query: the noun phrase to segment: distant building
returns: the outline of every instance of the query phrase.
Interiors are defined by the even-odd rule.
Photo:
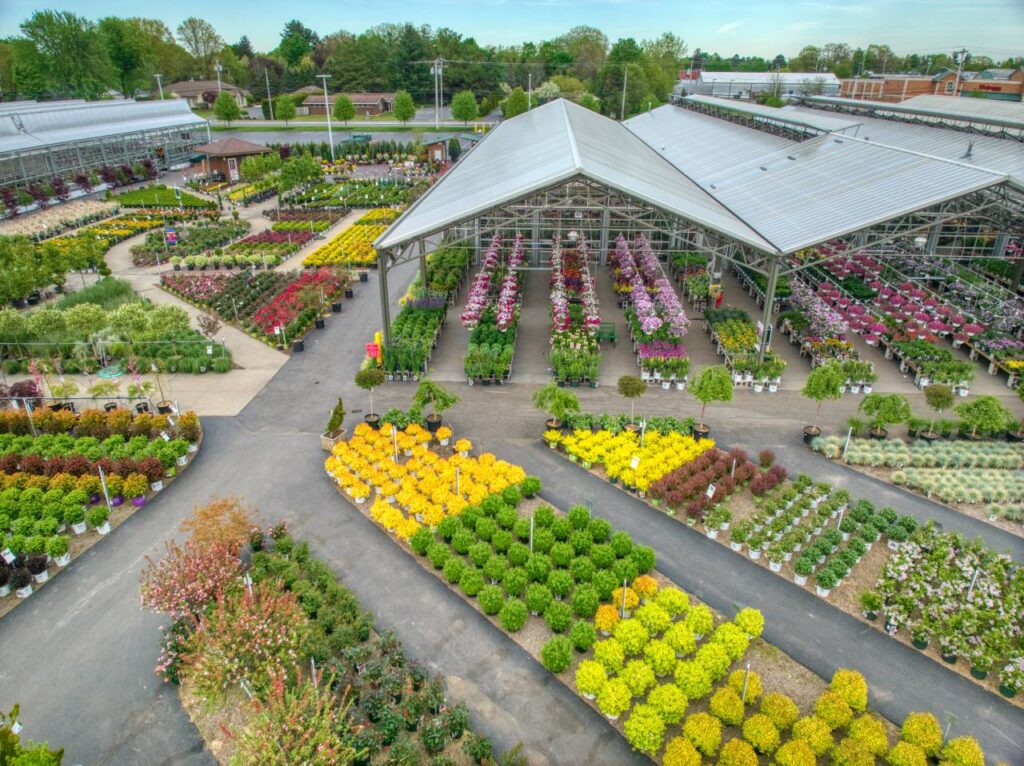
[[[899,102],[921,95],[956,95],[956,70],[944,68],[932,75],[906,74],[885,74],[846,79],[841,80],[840,97],[889,102]],[[962,73],[960,85],[962,86],[966,80]]]
[[[801,95],[816,95],[835,96],[839,94],[840,82],[833,73],[825,72],[818,73],[768,72],[715,72],[701,71],[696,73],[684,72],[674,90],[677,95],[701,95],[752,100],[763,93],[771,92],[781,80],[781,97]]]
[[[232,84],[222,82],[218,91],[218,84],[216,80],[189,80],[173,83],[164,87],[164,91],[173,97],[181,98],[187,100],[190,107],[195,108],[211,107],[216,99],[219,92],[230,92],[240,107],[246,107],[249,92]]]
[[[345,94],[354,105],[357,117],[363,117],[386,113],[392,111],[396,93],[391,92],[371,92],[367,93],[349,93]],[[326,115],[324,97],[321,93],[308,96],[302,103],[302,107],[307,107],[309,115]],[[331,94],[328,98],[332,108],[335,101],[340,94]]]
[[[219,176],[229,181],[238,181],[240,177],[240,170],[241,162],[247,157],[266,153],[272,150],[266,146],[232,137],[196,147],[195,152],[206,156],[202,162],[203,171],[209,176]]]
[[[1002,69],[995,68],[984,70],[978,73],[976,77],[962,84],[960,95],[964,96],[1021,102],[1024,98],[1024,69],[1020,68],[1012,69]]]

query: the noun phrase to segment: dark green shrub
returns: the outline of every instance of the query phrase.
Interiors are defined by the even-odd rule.
[[[655,568],[656,562],[656,555],[653,549],[649,546],[638,545],[634,547],[630,553],[630,556],[636,565],[639,574],[646,574],[650,572]]]
[[[593,545],[590,551],[590,558],[598,569],[608,569],[613,565],[616,560],[616,556],[611,546],[606,544]]]
[[[572,602],[573,611],[576,616],[582,618],[592,618],[596,613],[600,601],[598,595],[596,588],[592,585],[582,584],[577,587],[573,593]]]
[[[567,596],[573,588],[574,582],[572,575],[567,570],[553,570],[549,576],[547,582],[547,586],[554,596],[560,598]]]
[[[596,632],[592,624],[584,620],[578,620],[573,625],[569,634],[569,638],[576,650],[581,653],[589,650],[596,640]]]
[[[587,529],[590,533],[592,539],[594,543],[603,543],[607,541],[611,535],[612,529],[611,525],[607,520],[594,517],[589,523]]]
[[[618,531],[613,533],[610,539],[610,543],[615,556],[620,559],[626,556],[631,552],[633,545],[632,539],[630,535],[623,531]]]
[[[550,559],[545,555],[541,553],[534,553],[528,560],[525,565],[525,569],[532,582],[546,582],[551,570]]]
[[[549,640],[542,649],[541,654],[542,662],[545,668],[554,673],[559,673],[568,668],[572,660],[572,644],[567,638],[559,636]]]

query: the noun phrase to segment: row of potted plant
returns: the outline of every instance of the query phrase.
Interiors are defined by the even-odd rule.
[[[601,323],[593,279],[588,267],[589,253],[585,238],[580,237],[574,249],[563,251],[557,241],[553,242],[551,260],[551,302],[552,330],[550,359],[554,376],[559,382],[577,385],[582,381],[589,382],[592,387],[597,386],[601,355],[597,333]]]

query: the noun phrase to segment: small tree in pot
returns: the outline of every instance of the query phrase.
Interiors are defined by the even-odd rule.
[[[900,394],[887,394],[873,393],[866,396],[860,404],[860,410],[871,418],[871,427],[869,431],[869,438],[883,440],[889,435],[885,426],[903,423],[909,420],[912,414],[909,402],[905,396]]]
[[[1009,411],[996,397],[989,395],[977,396],[973,401],[956,406],[954,410],[960,417],[963,422],[971,428],[970,438],[974,439],[978,438],[979,433],[989,435],[996,434],[1008,429],[1013,422],[1013,416]]]
[[[644,394],[646,390],[646,384],[638,377],[630,375],[624,375],[619,378],[617,385],[618,393],[625,398],[630,399],[630,426],[634,428],[634,414],[635,400]]]
[[[565,418],[568,414],[580,412],[580,406],[578,398],[572,391],[560,388],[554,382],[550,382],[534,393],[533,400],[534,406],[547,412],[551,417],[546,422],[546,428],[555,429],[561,428]]]
[[[803,439],[806,444],[810,444],[813,439],[820,435],[821,431],[817,424],[823,402],[827,400],[840,400],[845,380],[845,373],[838,363],[828,363],[814,368],[809,374],[801,393],[805,397],[817,402],[817,407],[812,425],[804,428]]]
[[[927,441],[934,441],[940,435],[934,431],[935,420],[944,411],[953,406],[954,396],[952,389],[946,384],[931,384],[924,388],[925,399],[927,404],[935,413],[931,419],[929,427],[926,432],[919,434],[921,438]]]
[[[732,377],[728,369],[723,365],[707,367],[700,371],[691,387],[691,391],[695,397],[701,404],[698,425],[694,427],[694,435],[698,438],[709,438],[710,430],[704,423],[704,415],[707,404],[714,402],[730,402],[733,397],[733,386]]]
[[[442,413],[450,408],[459,401],[458,397],[442,386],[430,380],[421,380],[412,401],[413,409],[417,415],[426,407],[430,405],[433,411],[425,418],[428,431],[434,433],[439,429],[442,423]]]
[[[339,397],[336,405],[332,410],[325,432],[321,435],[322,448],[328,451],[332,451],[337,442],[344,438],[345,432],[342,426],[346,412],[343,402],[343,398]]]
[[[373,412],[373,402],[372,395],[375,388],[383,384],[385,380],[385,373],[375,365],[361,370],[356,374],[355,379],[356,385],[369,392],[370,400],[370,412],[364,417],[365,421],[373,427],[377,428],[380,420],[380,416]]]

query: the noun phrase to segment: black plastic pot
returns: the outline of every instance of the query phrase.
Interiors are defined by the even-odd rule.
[[[948,664],[956,664],[957,660],[957,654],[948,654],[942,653],[942,660]]]
[[[115,411],[118,407],[117,403],[109,402],[104,405],[104,411],[109,412]]]
[[[331,303],[331,307],[332,313],[342,313],[342,303],[339,301]]]
[[[158,413],[163,414],[170,414],[173,410],[173,404],[170,400],[165,400],[157,403],[157,407]]]
[[[371,428],[378,429],[380,422],[380,415],[370,413],[364,416],[364,420]]]
[[[368,272],[362,271],[360,272],[359,273],[359,281],[363,283],[369,282],[368,281]]]
[[[429,433],[434,433],[441,427],[442,419],[439,415],[433,414],[426,417],[426,427]]]
[[[149,407],[147,403],[139,403],[135,405],[136,412],[140,414],[145,414],[149,412]]]
[[[300,339],[292,342],[291,347],[292,352],[296,353],[304,351],[304,341]]]
[[[325,325],[325,320],[322,318],[316,318],[314,324],[316,329],[324,329]]]
[[[1006,434],[1007,440],[1011,442],[1018,443],[1024,442],[1024,431],[1011,431]]]
[[[821,429],[813,426],[808,426],[803,429],[803,443],[809,446],[813,441],[813,440],[821,435]]]
[[[344,292],[345,298],[350,299],[354,298],[354,292],[352,288],[346,288]]]
[[[710,428],[705,425],[698,424],[693,427],[693,437],[698,440],[703,439],[710,439]]]
[[[888,435],[887,429],[883,428],[877,430],[871,429],[868,434],[869,439],[876,440],[886,440]]]

